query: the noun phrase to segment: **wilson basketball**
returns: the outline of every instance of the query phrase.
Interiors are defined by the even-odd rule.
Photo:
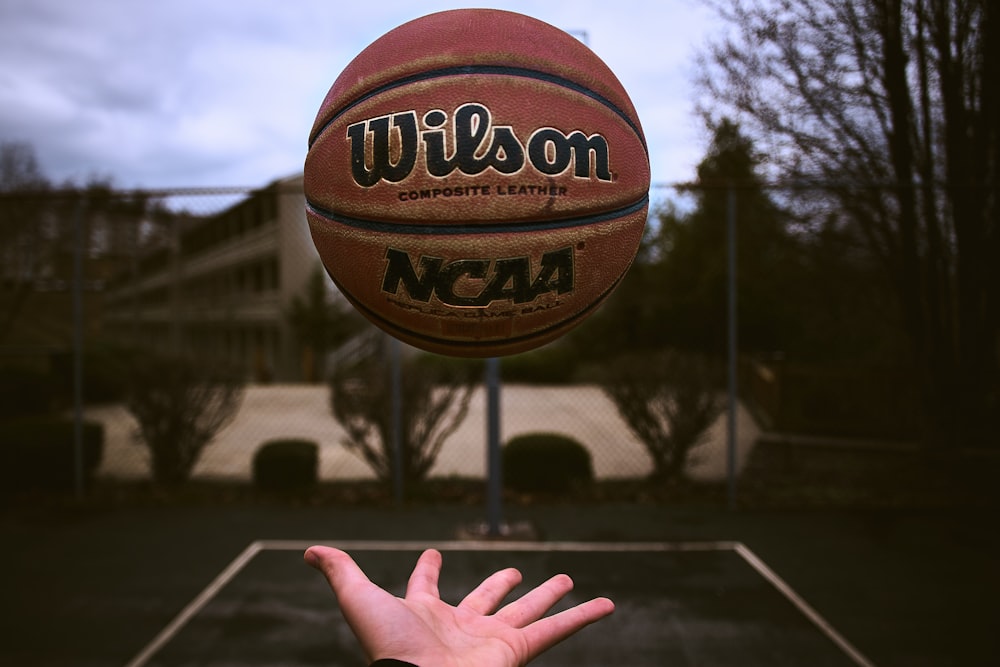
[[[498,356],[524,351],[554,340],[592,314],[621,280],[637,252],[648,210],[649,164],[644,136],[632,102],[614,74],[592,51],[568,33],[527,16],[499,10],[471,9],[434,13],[391,30],[360,53],[336,79],[321,106],[311,132],[304,173],[307,218],[316,247],[333,282],[362,314],[392,335],[424,350],[456,356]]]

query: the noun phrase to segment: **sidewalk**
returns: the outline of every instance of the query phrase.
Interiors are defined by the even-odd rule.
[[[374,477],[365,463],[341,444],[345,434],[332,415],[326,385],[252,385],[247,387],[238,415],[204,451],[193,476],[199,478],[237,480],[250,478],[253,452],[267,440],[275,438],[305,438],[316,442],[320,448],[320,479],[368,479]],[[596,386],[560,386],[504,385],[501,395],[501,441],[527,432],[552,431],[571,436],[583,444],[591,454],[595,475],[599,479],[634,478],[648,475],[652,464],[643,444],[633,436],[613,405]],[[136,423],[121,405],[88,408],[84,417],[105,424],[105,450],[98,476],[131,480],[148,476],[147,450],[133,439]],[[481,386],[473,394],[466,420],[445,442],[431,477],[485,477],[486,406],[485,392]],[[723,481],[727,474],[727,450],[726,417],[724,413],[708,431],[705,443],[695,451],[689,473],[692,479],[703,481]],[[742,469],[760,432],[749,412],[740,406],[737,423],[737,465]]]

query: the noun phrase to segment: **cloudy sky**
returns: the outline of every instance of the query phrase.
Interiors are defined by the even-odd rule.
[[[172,0],[168,2],[138,0],[0,0],[0,141],[31,143],[45,175],[55,182],[109,178],[116,186],[127,188],[258,186],[301,171],[309,129],[322,98],[337,75],[358,52],[386,31],[406,21],[434,11],[477,4],[432,0],[388,0],[352,2],[341,0]],[[693,54],[718,30],[710,12],[695,0],[497,0],[488,6],[529,14],[578,35],[585,32],[588,44],[620,78],[636,105],[650,145],[653,183],[688,180],[704,151],[706,138],[693,112]]]

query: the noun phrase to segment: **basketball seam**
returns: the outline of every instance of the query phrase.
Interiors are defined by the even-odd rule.
[[[522,67],[491,65],[466,65],[430,70],[398,79],[382,85],[349,102],[338,110],[310,137],[308,146],[310,150],[330,125],[352,108],[380,94],[399,87],[436,78],[473,74],[495,76],[509,76],[534,79],[564,87],[594,100],[606,107],[621,118],[636,135],[648,158],[648,148],[643,133],[637,123],[632,118],[609,99],[585,86],[569,79],[549,73]]]
[[[615,210],[596,214],[548,220],[515,222],[507,221],[495,223],[449,225],[431,225],[408,223],[396,223],[357,218],[336,213],[318,205],[307,197],[306,208],[314,214],[329,221],[365,231],[390,234],[447,236],[536,232],[584,227],[630,215],[649,206],[649,197],[648,193],[632,204]]]

